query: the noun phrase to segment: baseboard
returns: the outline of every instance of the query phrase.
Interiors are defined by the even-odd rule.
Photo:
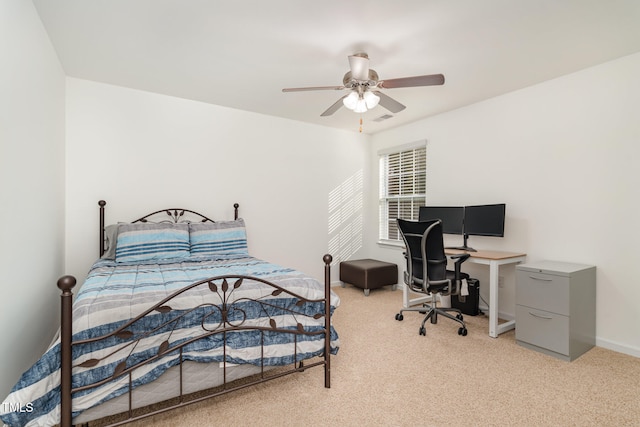
[[[515,315],[512,313],[507,313],[499,311],[498,315],[499,319],[507,321],[510,321],[515,320]]]
[[[498,317],[499,319],[508,321],[515,320],[515,317],[513,313],[507,313],[499,311],[498,313]],[[480,304],[479,305],[479,310],[483,312],[485,316],[489,317],[489,309],[486,305]]]
[[[596,346],[604,348],[621,353],[640,358],[640,348],[630,346],[622,344],[609,340],[596,337]]]

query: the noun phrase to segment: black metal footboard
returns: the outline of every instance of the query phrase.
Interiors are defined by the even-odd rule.
[[[175,292],[136,317],[104,335],[72,341],[72,290],[77,282],[71,275],[60,278],[57,283],[61,291],[61,427],[72,426],[72,396],[104,385],[115,380],[128,383],[129,413],[125,420],[110,425],[117,425],[160,413],[316,366],[323,366],[325,387],[330,388],[331,316],[330,265],[333,258],[328,254],[323,257],[325,273],[323,299],[309,299],[268,281],[251,276],[231,275],[213,277],[192,284]],[[180,394],[178,402],[140,415],[133,413],[132,392],[137,369],[168,361],[180,367]],[[216,341],[220,345],[211,348],[215,362],[223,365],[223,385],[217,385],[212,393],[193,399],[183,400],[182,379],[182,365],[193,346]],[[237,363],[227,348],[233,348],[239,338],[252,340],[250,348],[261,353],[253,360],[259,360],[260,374],[253,380],[239,384],[227,383],[226,363]],[[275,337],[280,342],[292,345],[291,364],[266,375],[265,368],[269,363],[263,351]],[[107,374],[89,384],[72,387],[72,372],[73,368],[92,369],[98,367]],[[308,366],[302,362],[310,356],[298,353],[298,344],[317,335],[323,347]],[[80,346],[95,345],[107,341],[109,350],[98,358],[73,358],[74,349]],[[202,304],[186,308],[181,306],[185,293],[196,292],[202,297]],[[187,323],[195,320],[199,324],[196,332],[190,328],[188,334],[178,334]],[[251,287],[252,292],[242,293]]]

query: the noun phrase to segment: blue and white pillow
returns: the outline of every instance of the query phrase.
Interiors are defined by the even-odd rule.
[[[234,221],[229,221],[198,223],[193,223],[189,224],[191,252],[192,256],[202,256],[213,257],[221,255],[244,255],[248,256],[248,251],[245,224],[243,219],[238,219]]]
[[[119,224],[115,257],[116,262],[129,262],[190,257],[189,226],[185,223],[136,223],[134,224]]]

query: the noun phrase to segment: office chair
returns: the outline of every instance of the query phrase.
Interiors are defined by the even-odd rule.
[[[411,291],[431,295],[431,304],[425,303],[419,307],[402,308],[395,318],[399,321],[403,321],[403,311],[417,311],[426,315],[423,320],[419,331],[420,335],[426,335],[425,322],[430,319],[432,324],[437,323],[437,318],[439,314],[458,322],[461,326],[458,330],[458,335],[467,336],[467,330],[460,309],[436,307],[436,294],[445,295],[459,295],[461,287],[461,280],[469,278],[468,274],[460,272],[460,265],[469,258],[470,254],[463,254],[451,256],[454,261],[454,271],[447,270],[447,259],[444,249],[442,223],[439,219],[423,221],[410,221],[397,219],[397,223],[406,247],[405,257],[407,261],[407,266],[404,276],[404,281]],[[450,312],[456,313],[455,317]]]

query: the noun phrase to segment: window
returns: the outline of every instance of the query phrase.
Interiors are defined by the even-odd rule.
[[[380,241],[400,241],[401,237],[397,227],[396,219],[418,220],[419,206],[424,206],[426,199],[426,141],[422,142],[381,152],[379,160],[380,188],[379,208],[380,212],[379,237]]]

